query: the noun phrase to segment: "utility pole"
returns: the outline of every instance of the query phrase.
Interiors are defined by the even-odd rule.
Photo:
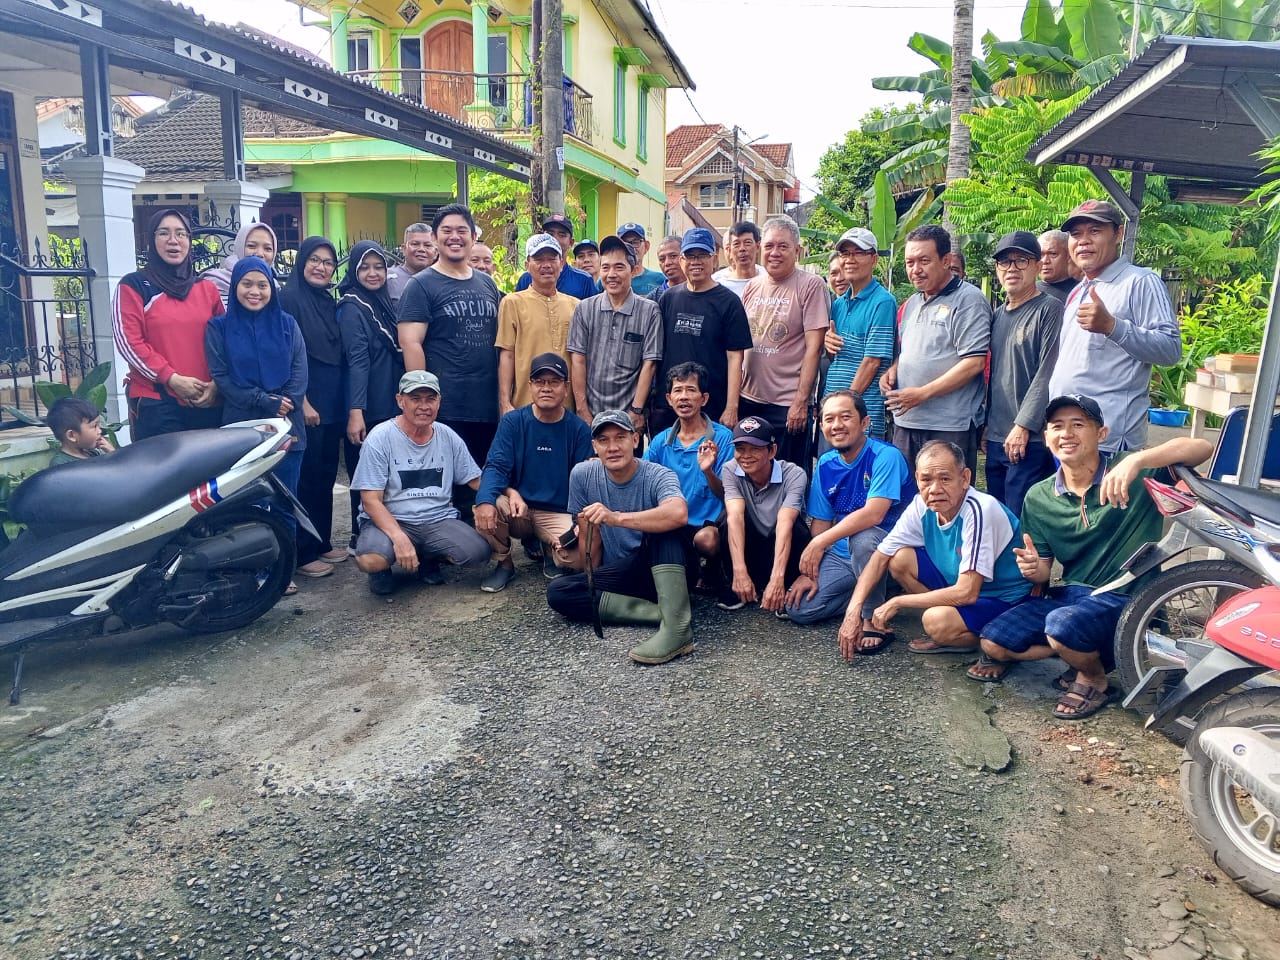
[[[531,150],[532,154],[530,179],[531,217],[536,228],[541,221],[541,211],[546,207],[545,186],[543,166],[542,108],[543,94],[542,57],[542,0],[531,0],[531,36],[530,103],[524,106],[531,126]]]
[[[564,164],[564,80],[563,57],[563,0],[541,0],[543,51],[541,61],[542,83],[542,107],[541,111],[544,194],[544,205],[554,214],[564,214],[563,168]]]
[[[734,223],[741,222],[739,197],[740,193],[740,186],[739,127],[735,124],[733,128],[733,156],[732,161],[733,167],[732,200],[733,217]]]

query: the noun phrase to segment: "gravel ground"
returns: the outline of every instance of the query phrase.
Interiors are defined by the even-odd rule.
[[[670,665],[640,669],[624,658],[645,631],[607,627],[604,640],[549,613],[532,567],[498,598],[478,593],[475,573],[434,589],[406,583],[390,601],[372,597],[351,563],[250,628],[213,641],[159,630],[101,645],[53,645],[29,658],[24,705],[0,717],[0,824],[7,839],[0,863],[0,955],[27,958],[595,957],[1128,958],[1273,957],[1280,930],[1275,914],[1211,875],[1209,861],[1190,841],[1169,781],[1178,753],[1115,710],[1069,729],[1046,720],[1043,675],[998,691],[957,679],[956,657],[910,658],[902,646],[846,668],[834,652],[833,629],[803,630],[752,609],[728,615],[697,599],[698,653]],[[1004,761],[974,760],[973,733],[980,728],[1005,747]]]

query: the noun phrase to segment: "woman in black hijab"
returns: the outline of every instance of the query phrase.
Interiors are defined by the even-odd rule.
[[[298,532],[298,574],[314,578],[330,575],[333,565],[348,558],[345,549],[332,548],[333,490],[347,419],[344,391],[345,366],[337,318],[337,304],[332,291],[337,258],[334,246],[323,236],[310,236],[301,243],[292,271],[280,292],[281,307],[295,318],[302,333],[306,348],[309,379],[302,409],[308,438],[298,486],[298,497],[322,539],[318,541],[302,530]]]

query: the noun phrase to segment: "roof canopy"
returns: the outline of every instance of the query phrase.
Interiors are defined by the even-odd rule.
[[[233,90],[258,108],[330,129],[392,141],[522,181],[529,180],[529,151],[416,103],[341,74],[316,57],[267,37],[208,22],[189,10],[162,0],[0,0],[0,70],[20,78],[24,70],[58,68],[64,73],[79,73],[77,45],[90,44],[107,52],[116,82],[122,68],[146,81],[155,79],[220,96]],[[62,92],[45,88],[46,95]]]

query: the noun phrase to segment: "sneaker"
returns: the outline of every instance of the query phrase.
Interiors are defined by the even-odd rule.
[[[417,579],[421,582],[429,585],[438,586],[443,585],[446,581],[437,560],[420,559],[417,575]]]
[[[558,565],[555,560],[554,555],[549,551],[545,551],[542,560],[543,568],[543,575],[548,580],[554,580],[573,572]]]
[[[392,570],[388,569],[368,574],[368,579],[370,592],[375,595],[384,596],[392,594],[395,586],[394,577]]]
[[[297,574],[310,578],[320,578],[332,575],[334,571],[332,565],[322,560],[317,559],[304,564],[299,565],[296,569]]]
[[[498,566],[483,580],[480,586],[481,590],[488,593],[496,593],[501,591],[516,577],[516,571],[512,568]]]
[[[720,610],[727,611],[734,611],[742,608],[746,605],[737,594],[731,590],[724,589],[719,592],[716,605]]]
[[[349,549],[336,548],[320,555],[319,559],[325,563],[336,564],[343,562],[348,559],[349,553]]]
[[[543,546],[540,540],[535,537],[521,538],[521,545],[526,555],[529,560],[536,561],[543,558],[544,552]]]

